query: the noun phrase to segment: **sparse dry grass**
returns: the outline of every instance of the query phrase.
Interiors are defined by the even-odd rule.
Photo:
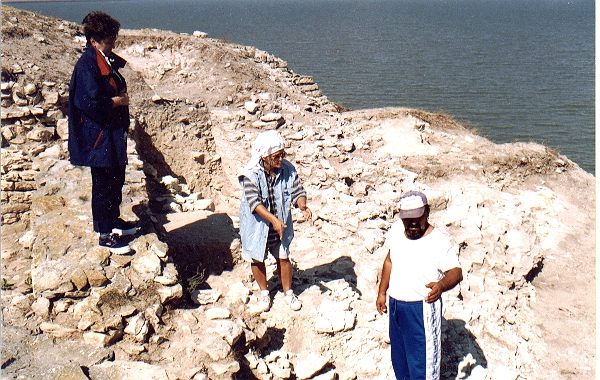
[[[424,121],[428,123],[433,127],[441,128],[446,129],[465,129],[462,125],[457,122],[450,116],[443,112],[433,114],[423,110],[412,109],[407,111],[407,115],[411,115]]]
[[[332,102],[332,104],[334,107],[336,111],[341,113],[344,112],[351,111],[351,109],[346,107],[339,103]]]

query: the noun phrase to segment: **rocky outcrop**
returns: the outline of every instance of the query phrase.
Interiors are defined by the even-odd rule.
[[[397,219],[397,201],[403,192],[417,188],[428,194],[432,207],[432,224],[448,233],[459,247],[464,282],[444,296],[442,378],[504,379],[563,378],[566,366],[581,379],[594,378],[593,316],[575,293],[593,291],[593,274],[584,270],[593,259],[594,242],[584,227],[594,223],[594,179],[565,157],[545,147],[526,143],[497,145],[468,131],[447,117],[409,109],[348,110],[327,100],[311,77],[293,73],[284,61],[257,49],[210,39],[204,34],[184,35],[161,31],[122,31],[119,53],[128,60],[132,119],[122,213],[126,219],[139,220],[140,230],[131,240],[132,254],[118,256],[98,247],[91,225],[89,169],[72,166],[67,162],[65,104],[69,74],[83,43],[75,25],[2,6],[2,29],[6,52],[2,65],[2,260],[3,373],[8,377],[40,378],[249,379],[392,379],[386,316],[377,315],[374,305],[387,231]],[[272,260],[266,261],[274,303],[270,312],[260,313],[249,266],[240,259],[237,210],[240,201],[236,170],[246,162],[254,137],[264,129],[278,129],[286,141],[287,159],[294,163],[307,190],[314,220],[307,221],[294,209],[296,235],[292,248],[295,270],[293,286],[304,307],[293,313],[285,303]],[[567,347],[574,354],[555,365],[557,346],[541,318],[568,309],[568,319],[551,320],[556,326],[579,318],[583,322],[574,333],[580,344]],[[546,315],[537,304],[541,293],[562,283],[568,283],[573,294],[551,293],[562,299],[553,301],[544,296]],[[581,272],[556,282],[556,268]]]

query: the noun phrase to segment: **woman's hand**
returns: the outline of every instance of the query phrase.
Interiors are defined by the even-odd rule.
[[[283,232],[286,227],[287,229],[287,225],[285,225],[282,221],[275,217],[271,221],[271,223],[274,229],[278,234],[281,241],[283,238]]]
[[[312,215],[312,214],[311,210],[307,207],[303,208],[305,209],[301,209],[301,211],[306,221],[311,221]]]
[[[277,232],[281,241],[283,237],[283,232],[287,225],[286,225],[274,215],[269,212],[263,204],[259,204],[255,210],[256,213],[270,223],[275,231]]]
[[[297,205],[300,209],[306,221],[311,221],[312,215],[312,211],[308,208],[307,204],[307,200],[306,196],[301,196],[297,201]]]
[[[129,98],[127,92],[122,92],[117,96],[112,98],[113,105],[113,109],[114,108],[121,106],[128,106],[129,104]]]

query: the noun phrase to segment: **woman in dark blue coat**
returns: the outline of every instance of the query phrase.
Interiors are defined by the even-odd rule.
[[[121,24],[106,13],[95,11],[88,14],[83,21],[84,31],[87,41],[87,47],[75,66],[70,82],[69,105],[69,144],[70,162],[74,165],[87,166],[91,167],[92,183],[92,210],[94,231],[100,234],[98,243],[116,253],[124,254],[130,251],[129,245],[121,240],[121,235],[134,234],[136,230],[135,224],[123,221],[120,217],[120,207],[127,163],[127,142],[126,138],[129,125],[129,99],[125,80],[118,72],[127,62],[112,52]]]

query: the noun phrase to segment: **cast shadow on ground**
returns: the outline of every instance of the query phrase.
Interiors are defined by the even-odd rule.
[[[205,281],[210,275],[219,275],[226,270],[233,270],[234,260],[231,253],[231,244],[237,236],[234,229],[232,219],[226,214],[201,211],[157,215],[158,222],[156,224],[160,237],[169,247],[168,255],[172,258],[180,277],[181,283],[184,289],[184,303],[191,303],[189,291],[192,281],[194,289],[205,289],[209,288]]]
[[[255,352],[261,357],[265,357],[271,353],[276,352],[282,349],[284,344],[286,333],[286,329],[273,327],[269,327],[263,335],[250,344]],[[234,379],[247,380],[258,380],[259,378],[255,376],[250,368],[250,363],[244,355],[248,352],[247,343],[243,335],[242,337],[236,344],[234,348],[238,361],[240,364],[240,370],[234,375]]]
[[[300,270],[296,268],[294,269],[292,286],[296,294],[300,294],[312,286],[316,286],[320,288],[321,292],[324,293],[330,290],[323,284],[331,281],[343,279],[349,284],[352,290],[360,295],[361,294],[357,287],[357,276],[354,269],[355,264],[350,256],[342,256],[329,263],[322,264],[314,267]],[[281,290],[281,283],[276,273],[269,279],[268,284],[270,290]]]
[[[488,364],[483,351],[477,342],[477,338],[467,329],[465,321],[458,319],[448,319],[442,318],[442,332],[443,336],[442,345],[442,362],[441,369],[442,379],[468,378],[475,367],[480,366],[486,369]]]
[[[163,208],[167,202],[157,199],[160,197],[170,193],[159,179],[168,175],[178,179],[181,184],[186,182],[184,177],[175,173],[165,159],[164,155],[155,147],[151,136],[145,131],[150,128],[146,125],[147,121],[140,122],[136,118],[136,123],[131,133],[136,145],[136,150],[144,163],[143,170],[146,175],[145,184],[146,193],[148,197],[147,202],[139,206],[137,211],[134,211],[141,221],[148,218],[144,211],[149,208],[154,213],[163,213]]]

